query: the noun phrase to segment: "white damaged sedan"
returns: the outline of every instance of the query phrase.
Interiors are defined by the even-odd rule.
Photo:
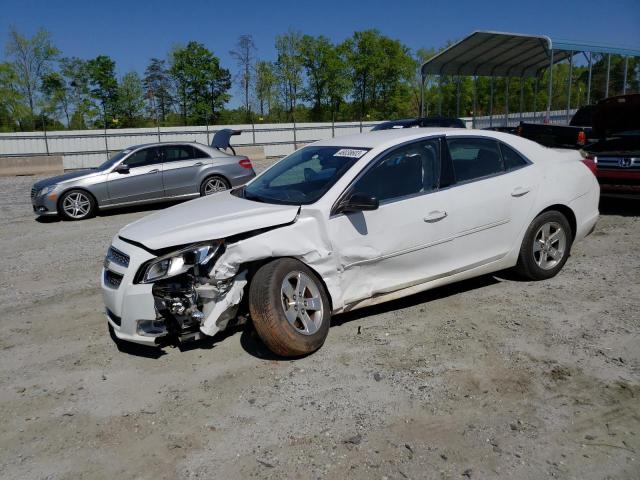
[[[598,218],[599,187],[596,179],[575,151],[558,152],[522,138],[497,132],[455,129],[406,129],[381,131],[315,142],[284,158],[243,187],[184,203],[158,212],[126,226],[114,237],[102,271],[102,286],[110,330],[121,340],[160,346],[213,334],[249,317],[263,341],[274,353],[285,356],[303,355],[317,350],[327,338],[332,315],[391,300],[452,282],[513,267],[525,278],[539,280],[555,276],[568,259],[572,244],[592,232]]]

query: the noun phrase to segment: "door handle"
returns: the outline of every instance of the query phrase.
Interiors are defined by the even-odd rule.
[[[431,211],[423,220],[428,223],[433,223],[443,219],[447,217],[447,212],[443,211]]]
[[[159,172],[159,169],[155,169],[151,170],[148,172],[146,173],[150,174],[154,174]]]
[[[193,165],[194,166],[202,166],[203,164],[203,162],[198,162]]]
[[[517,187],[511,192],[511,196],[516,197],[520,197],[525,195],[529,193],[530,189],[526,187]]]

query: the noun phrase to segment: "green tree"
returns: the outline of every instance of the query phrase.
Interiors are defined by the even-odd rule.
[[[275,45],[277,53],[277,59],[275,63],[277,76],[281,93],[285,107],[291,116],[295,119],[294,114],[297,105],[299,93],[303,85],[303,66],[301,52],[302,35],[296,31],[290,30],[285,34],[276,36]]]
[[[257,61],[255,69],[255,94],[258,104],[259,111],[261,117],[264,117],[266,111],[270,116],[275,95],[275,91],[277,80],[274,66],[271,62],[265,61]]]
[[[30,126],[32,119],[28,117],[29,111],[22,92],[19,86],[18,77],[11,63],[0,63],[0,131],[5,131],[24,130],[26,126]],[[25,119],[30,119],[25,126]]]
[[[171,54],[170,67],[169,71],[176,85],[177,96],[180,107],[184,125],[193,122],[201,123],[205,121],[215,122],[221,108],[229,99],[228,91],[231,85],[230,72],[220,67],[219,59],[201,43],[191,41],[184,47],[176,47]]]
[[[173,101],[171,90],[171,79],[166,65],[166,61],[156,58],[152,58],[145,71],[143,82],[145,94],[150,104],[150,109],[154,117],[164,123],[172,105]]]
[[[230,55],[236,60],[239,70],[237,78],[244,96],[244,106],[246,114],[246,121],[251,122],[250,107],[250,90],[253,79],[254,64],[256,47],[252,35],[241,35],[238,40],[234,49],[230,51]]]
[[[66,85],[68,99],[73,111],[69,123],[68,128],[81,129],[87,128],[88,120],[97,115],[90,95],[89,83],[88,62],[76,57],[65,57],[59,60],[60,73],[62,74]]]
[[[91,97],[98,101],[102,115],[102,125],[105,129],[115,119],[118,107],[118,83],[115,74],[115,63],[109,56],[101,55],[87,62],[87,70]]]
[[[142,81],[137,72],[129,72],[123,76],[120,84],[118,88],[118,110],[121,121],[119,124],[123,127],[136,127],[143,123],[145,102],[144,97],[144,90]]]
[[[61,114],[65,117],[67,128],[70,126],[70,108],[71,110],[70,90],[63,75],[58,72],[49,72],[42,77],[42,91],[44,98],[44,111],[56,118]]]
[[[51,64],[59,54],[58,49],[52,44],[49,32],[43,29],[38,30],[34,36],[30,38],[21,35],[13,26],[9,33],[9,40],[6,47],[6,53],[11,58],[16,75],[17,86],[28,102],[31,126],[34,125],[35,109],[41,78],[50,71]]]

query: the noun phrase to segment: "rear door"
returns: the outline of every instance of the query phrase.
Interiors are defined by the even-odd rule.
[[[169,197],[176,197],[199,194],[199,186],[200,172],[212,163],[210,157],[200,149],[191,145],[185,144],[174,144],[160,147],[163,160],[163,172],[162,176],[163,180],[165,193]]]
[[[110,204],[132,203],[158,199],[164,197],[164,189],[162,179],[162,164],[157,147],[147,147],[138,150],[129,155],[122,163],[130,167],[127,173],[121,173],[113,171],[107,175],[107,185]]]

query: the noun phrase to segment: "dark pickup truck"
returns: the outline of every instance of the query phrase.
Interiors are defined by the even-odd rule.
[[[593,141],[583,148],[584,162],[594,173],[599,181],[602,195],[632,198],[640,198],[640,94],[629,94],[615,97],[611,97],[599,102],[594,112],[592,129]]]
[[[592,134],[592,120],[596,105],[588,105],[580,108],[573,116],[568,126],[521,122],[517,130],[517,134],[523,137],[537,142],[547,147],[560,148],[582,148],[591,140]]]

